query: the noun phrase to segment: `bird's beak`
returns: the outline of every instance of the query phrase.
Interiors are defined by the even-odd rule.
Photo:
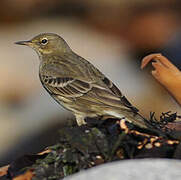
[[[31,46],[32,42],[30,41],[17,41],[19,42],[15,42],[15,44],[22,45]]]

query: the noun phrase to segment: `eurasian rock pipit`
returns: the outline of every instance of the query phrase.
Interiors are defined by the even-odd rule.
[[[108,78],[89,62],[85,59],[74,53],[63,38],[55,34],[51,33],[45,33],[38,35],[28,41],[20,41],[15,44],[26,45],[34,49],[38,53],[40,61],[39,71],[39,75],[41,82],[43,86],[54,99],[60,104],[67,109],[73,112],[76,118],[78,125],[86,124],[84,118],[88,117],[109,116],[118,118],[126,120],[142,127],[145,127],[144,118],[138,114],[138,110],[132,105],[120,91]]]

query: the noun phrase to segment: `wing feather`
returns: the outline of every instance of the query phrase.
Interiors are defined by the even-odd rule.
[[[89,96],[103,104],[108,105],[119,107],[126,108],[135,112],[139,111],[133,106],[131,104],[116,86],[107,78],[96,68],[91,64],[84,59],[78,58],[80,64],[81,64],[82,68],[78,71],[78,67],[74,64],[67,63],[63,62],[71,57],[67,57],[62,63],[62,57],[51,57],[54,58],[59,58],[59,61],[56,60],[54,63],[53,58],[51,64],[42,64],[40,67],[40,79],[43,85],[50,94],[58,95],[66,97],[74,98],[78,97],[85,98]],[[85,73],[88,71],[90,73]]]
[[[104,77],[103,81],[114,94],[119,97],[121,102],[122,102],[122,104],[134,111],[136,114],[139,110],[135,107],[133,106],[121,92],[108,78]]]
[[[81,96],[91,90],[91,86],[90,83],[85,82],[80,80],[78,80],[68,77],[58,77],[46,76],[42,76],[42,80],[45,84],[47,89],[50,89],[48,90],[52,92],[50,93],[61,95],[67,97],[77,97]]]

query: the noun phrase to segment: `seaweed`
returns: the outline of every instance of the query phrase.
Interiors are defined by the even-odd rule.
[[[26,155],[10,164],[6,178],[10,179],[31,170],[33,175],[32,179],[36,180],[41,179],[60,179],[75,173],[104,163],[126,159],[145,158],[173,158],[180,159],[181,155],[181,144],[180,146],[181,133],[180,129],[175,129],[175,124],[179,123],[180,116],[175,113],[168,112],[166,113],[162,113],[159,121],[155,118],[154,113],[150,113],[150,117],[148,121],[149,127],[144,129],[123,120],[115,119],[107,119],[103,121],[96,119],[87,118],[87,125],[85,125],[80,127],[76,125],[69,125],[62,127],[59,131],[59,138],[56,145],[47,148],[49,152],[37,155]]]

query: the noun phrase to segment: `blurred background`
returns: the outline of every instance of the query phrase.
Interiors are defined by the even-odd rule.
[[[13,42],[21,40],[27,40],[40,33],[45,32],[53,32],[61,35],[75,52],[87,59],[97,67],[119,87],[133,105],[137,107],[144,116],[148,117],[151,110],[156,113],[157,117],[163,112],[171,111],[180,113],[180,108],[164,89],[154,79],[150,74],[151,66],[141,72],[140,67],[141,59],[146,55],[153,53],[161,53],[167,57],[181,70],[181,26],[180,22],[181,4],[181,0],[154,0],[150,1],[140,0],[116,0],[112,1],[108,0],[91,1],[81,0],[1,0],[0,5],[0,125],[0,166],[5,165],[23,154],[39,152],[49,145],[53,145],[56,141],[57,131],[62,124],[72,118],[71,114],[62,108],[53,100],[43,88],[40,83],[38,75],[38,70],[39,62],[37,54],[31,48],[16,46]]]

